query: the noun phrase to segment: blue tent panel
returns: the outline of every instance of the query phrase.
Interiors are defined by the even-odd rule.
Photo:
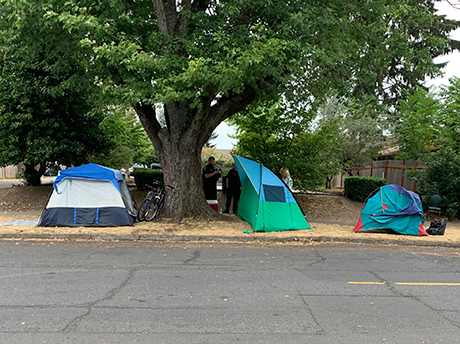
[[[99,208],[47,208],[40,219],[39,226],[49,227],[56,226],[64,226],[68,227],[79,226],[93,226],[97,227],[116,226],[120,226],[132,225],[134,220],[133,219],[124,208],[114,207],[103,207]]]
[[[242,185],[244,185],[246,178],[248,178],[258,195],[260,193],[261,175],[261,165],[258,163],[252,160],[240,157],[234,156],[234,160],[237,167],[238,172],[240,179]]]
[[[118,185],[118,181],[124,180],[123,176],[119,170],[117,170],[95,164],[91,163],[89,164],[80,166],[73,168],[60,171],[53,184],[56,191],[58,191],[57,186],[63,179],[68,178],[94,179],[103,180],[108,180],[112,182],[117,189],[122,193]]]
[[[281,180],[270,170],[266,167],[253,160],[237,156],[234,156],[234,160],[237,167],[242,185],[244,185],[245,178],[249,178],[250,182],[253,184],[254,188],[259,195],[259,201],[266,201],[265,190],[266,186],[277,186],[282,188],[284,193],[284,202],[293,203],[297,203],[291,192]]]

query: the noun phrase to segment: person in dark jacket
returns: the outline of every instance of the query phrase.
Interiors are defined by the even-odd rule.
[[[241,193],[241,184],[235,163],[234,163],[232,169],[228,172],[226,181],[227,191],[226,209],[222,213],[229,213],[230,208],[233,197],[233,214],[237,215],[238,205]]]
[[[205,195],[206,200],[217,200],[217,182],[222,174],[222,169],[218,169],[214,164],[216,159],[212,156],[208,158],[208,164],[204,168],[203,166],[202,175],[203,184]]]

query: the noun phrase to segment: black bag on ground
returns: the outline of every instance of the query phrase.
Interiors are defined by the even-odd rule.
[[[435,220],[430,223],[430,227],[426,230],[427,234],[432,235],[444,235],[444,234],[446,227],[447,224],[445,220],[439,219],[441,220]]]

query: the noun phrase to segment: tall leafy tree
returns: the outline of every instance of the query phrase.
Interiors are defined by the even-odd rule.
[[[155,148],[163,167],[166,182],[175,186],[167,206],[175,221],[210,211],[204,199],[200,179],[200,151],[216,127],[223,121],[244,109],[257,98],[271,98],[283,93],[288,98],[319,98],[332,89],[358,96],[372,93],[388,104],[394,103],[404,89],[413,89],[429,74],[437,74],[440,66],[433,64],[433,58],[454,48],[455,43],[447,36],[458,24],[435,14],[434,1],[422,0],[378,0],[370,2],[331,0],[326,1],[242,0],[49,0],[45,8],[47,21],[62,24],[88,48],[92,49],[87,68],[98,72],[97,81],[105,91],[133,106]],[[155,106],[164,103],[165,126],[157,120]]]
[[[340,119],[338,128],[339,130],[337,134],[340,138],[341,148],[339,158],[342,168],[347,170],[349,174],[355,173],[359,175],[359,167],[368,164],[378,157],[379,153],[384,147],[384,137],[383,132],[387,127],[387,123],[385,115],[385,109],[374,101],[367,99],[367,101],[358,102],[354,101],[348,102],[346,111]]]
[[[417,159],[430,160],[433,156],[432,152],[441,151],[448,149],[455,153],[460,153],[460,78],[454,77],[449,80],[449,84],[441,87],[441,91],[435,93],[420,89],[408,96],[407,100],[400,100],[393,114],[393,130],[395,141],[399,146],[400,152],[399,157],[406,159]]]
[[[329,182],[332,178],[331,174],[335,174],[341,169],[347,171],[351,175],[355,173],[359,174],[359,167],[369,163],[378,156],[378,152],[382,149],[384,141],[383,131],[386,127],[386,119],[380,114],[385,108],[374,102],[374,98],[366,101],[362,100],[358,102],[354,101],[349,101],[335,97],[329,97],[325,102],[320,105],[315,113],[316,117],[312,125],[314,132],[322,138],[319,142],[321,148],[315,153],[327,158],[323,163],[328,167],[324,176]],[[306,149],[310,148],[307,144]]]
[[[348,117],[344,118],[342,130],[340,139],[342,147],[340,154],[341,155],[340,159],[343,167],[352,175],[355,173],[359,175],[359,168],[368,164],[378,157],[379,151],[384,148],[384,138],[381,127],[379,127],[379,122],[374,119],[364,116],[361,118],[352,118]]]
[[[94,112],[94,94],[81,82],[74,82],[86,73],[84,65],[79,62],[78,55],[71,54],[72,48],[72,37],[59,25],[43,25],[43,12],[39,3],[16,2],[13,7],[3,1],[0,5],[0,31],[0,165],[25,163],[25,179],[29,184],[39,185],[41,176],[47,167],[54,164],[70,166],[88,162],[90,155],[95,152],[103,152],[110,147],[110,141],[99,127],[103,117],[100,113]]]
[[[460,180],[458,176],[460,172],[460,148],[459,144],[460,136],[459,118],[460,112],[460,79],[455,77],[449,80],[449,84],[442,87],[440,92],[434,93],[419,89],[405,101],[400,101],[396,108],[394,134],[400,149],[399,157],[407,159],[422,159],[427,162],[423,170],[411,171],[409,175],[416,183],[417,191],[420,195],[424,205],[428,205],[431,195],[438,194],[442,196],[441,206],[444,214],[450,218],[460,216]]]
[[[234,149],[236,153],[257,160],[275,172],[279,174],[283,168],[288,168],[293,179],[295,187],[299,189],[315,189],[323,186],[327,175],[337,173],[340,167],[334,157],[338,150],[339,145],[332,121],[314,128],[312,121],[316,114],[312,111],[307,111],[301,107],[296,107],[292,104],[276,102],[270,104],[264,102],[250,108],[229,120],[238,129],[235,138],[239,139]]]
[[[147,136],[142,126],[136,117],[133,110],[125,107],[109,107],[104,113],[104,117],[99,126],[105,134],[113,143],[113,148],[108,152],[101,152],[96,153],[91,156],[91,162],[118,169],[123,168],[127,170],[135,163],[148,166],[158,161],[154,152],[152,143],[148,140]]]
[[[422,89],[419,89],[405,100],[400,100],[396,108],[397,112],[395,114],[396,120],[394,124],[394,134],[395,142],[399,147],[399,152],[398,157],[404,159],[427,159],[434,148],[439,147],[447,138],[446,125],[446,117],[441,109],[441,102],[435,95]]]
[[[442,110],[441,111],[445,117],[445,123],[448,135],[448,141],[451,142],[451,147],[454,152],[460,153],[460,77],[452,77],[449,81],[448,85],[443,86],[440,93]]]
[[[450,218],[460,217],[460,180],[458,177],[460,174],[460,155],[449,147],[441,147],[439,151],[435,153],[431,153],[428,161],[423,169],[411,175],[411,178],[416,182],[417,188],[417,192],[421,197],[424,205],[428,207],[430,197],[435,194],[441,195],[442,199],[441,206],[445,215]]]

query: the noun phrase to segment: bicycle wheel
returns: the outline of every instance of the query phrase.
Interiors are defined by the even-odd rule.
[[[151,205],[151,200],[149,199],[145,199],[141,204],[138,211],[137,217],[140,222],[144,221],[149,210]]]
[[[159,198],[155,197],[149,207],[145,216],[145,221],[152,221],[156,216],[158,212],[159,206],[162,204],[158,202],[162,201]]]

